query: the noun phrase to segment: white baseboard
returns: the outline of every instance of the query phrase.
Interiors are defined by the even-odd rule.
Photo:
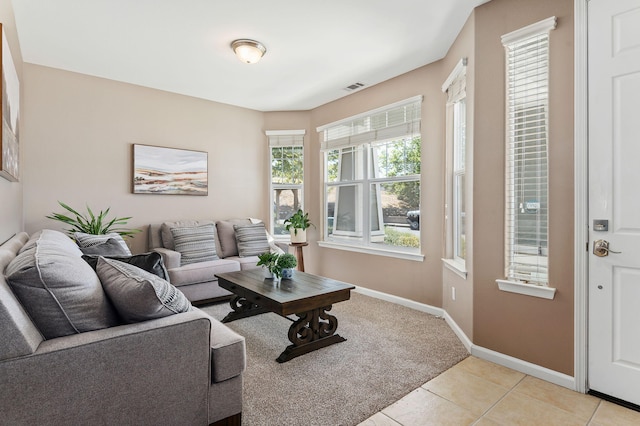
[[[469,353],[471,353],[473,345],[472,341],[468,338],[464,332],[457,324],[449,314],[445,311],[444,317],[447,323],[451,328],[452,330],[460,340],[463,344]]]
[[[444,309],[421,303],[400,297],[377,291],[361,287],[357,287],[354,291],[369,296],[405,306],[420,311],[444,318],[447,323],[472,356],[497,364],[572,390],[576,390],[576,382],[574,377],[507,355],[473,344],[472,342],[464,332]]]
[[[433,306],[417,302],[404,298],[373,290],[357,286],[354,291],[369,296],[394,303],[436,316],[443,317],[446,312],[441,308],[433,307]]]
[[[471,355],[503,366],[560,386],[568,388],[572,390],[576,390],[576,385],[575,378],[544,367],[479,346],[473,345],[471,351]]]

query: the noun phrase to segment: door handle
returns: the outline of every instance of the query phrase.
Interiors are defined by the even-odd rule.
[[[618,251],[614,251],[609,248],[609,242],[601,239],[599,240],[594,241],[593,252],[596,256],[601,257],[606,257],[610,253],[612,253],[619,254],[623,252]]]

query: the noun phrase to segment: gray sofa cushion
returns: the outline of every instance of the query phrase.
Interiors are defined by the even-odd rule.
[[[189,264],[215,260],[219,258],[216,253],[215,238],[214,234],[215,229],[213,224],[205,224],[195,227],[185,227],[181,228],[175,227],[170,228],[174,240],[175,250],[181,253],[181,266]]]
[[[155,275],[129,264],[111,259],[100,257],[98,261],[96,271],[106,291],[120,315],[126,322],[131,323],[155,319],[182,312],[187,312],[192,308],[191,304],[181,291],[171,284]]]
[[[219,248],[219,253],[220,257],[225,258],[232,256],[238,256],[239,254],[236,239],[234,225],[247,225],[252,223],[249,219],[236,219],[234,220],[225,220],[216,222],[216,228],[218,236]]]
[[[258,256],[241,257],[237,256],[233,256],[224,260],[232,260],[240,264],[240,270],[245,270],[262,268],[262,266],[257,266],[257,263],[259,260]]]
[[[240,265],[237,261],[222,259],[217,260],[190,264],[182,267],[168,270],[171,281],[174,285],[179,286],[208,282],[217,280],[215,274],[227,272],[233,272],[241,270]]]
[[[79,247],[85,248],[105,243],[110,239],[114,239],[119,242],[122,247],[124,255],[131,255],[130,250],[126,243],[120,234],[116,233],[112,233],[97,235],[76,232],[74,236]]]
[[[44,229],[35,242],[11,261],[5,272],[7,281],[29,315],[45,338],[49,339],[82,332],[111,327],[119,324],[118,316],[106,296],[95,272],[81,257],[82,253],[75,243],[61,232]]]
[[[234,225],[235,232],[239,256],[242,257],[256,256],[270,251],[270,246],[268,241],[265,227],[263,223],[256,223],[258,224],[240,225]]]
[[[2,339],[0,346],[0,361],[33,353],[43,340],[41,333],[33,323],[5,280],[4,273],[6,267],[15,257],[21,248],[28,240],[28,234],[21,232],[0,246],[0,335]]]
[[[212,318],[211,321],[211,377],[213,383],[222,382],[240,374],[246,369],[245,342],[245,338],[233,331],[225,325],[218,321]]]

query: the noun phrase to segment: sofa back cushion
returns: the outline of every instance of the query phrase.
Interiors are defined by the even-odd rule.
[[[119,324],[119,319],[116,312],[107,298],[96,273],[81,257],[82,253],[76,244],[64,234],[51,230],[43,230],[34,244],[28,244],[28,249],[21,251],[5,269],[7,281],[29,315],[45,338],[49,339],[82,332],[111,327]]]
[[[236,219],[232,220],[216,221],[216,227],[219,245],[219,253],[220,257],[225,258],[232,256],[239,256],[235,232],[234,225],[248,225],[252,223],[249,219]]]
[[[9,287],[4,276],[5,269],[28,239],[28,235],[23,232],[13,237],[7,242],[0,246],[0,335],[2,339],[0,346],[0,361],[33,353],[42,341],[42,335],[30,319],[28,315]]]

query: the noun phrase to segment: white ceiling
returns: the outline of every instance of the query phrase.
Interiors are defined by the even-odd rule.
[[[18,34],[24,61],[262,111],[308,110],[350,94],[344,88],[356,82],[364,83],[368,87],[442,58],[446,53],[474,7],[489,0],[320,0],[312,3],[305,0],[118,0],[12,0]],[[237,38],[250,38],[263,42],[268,52],[258,64],[244,64],[234,56],[229,44]]]

